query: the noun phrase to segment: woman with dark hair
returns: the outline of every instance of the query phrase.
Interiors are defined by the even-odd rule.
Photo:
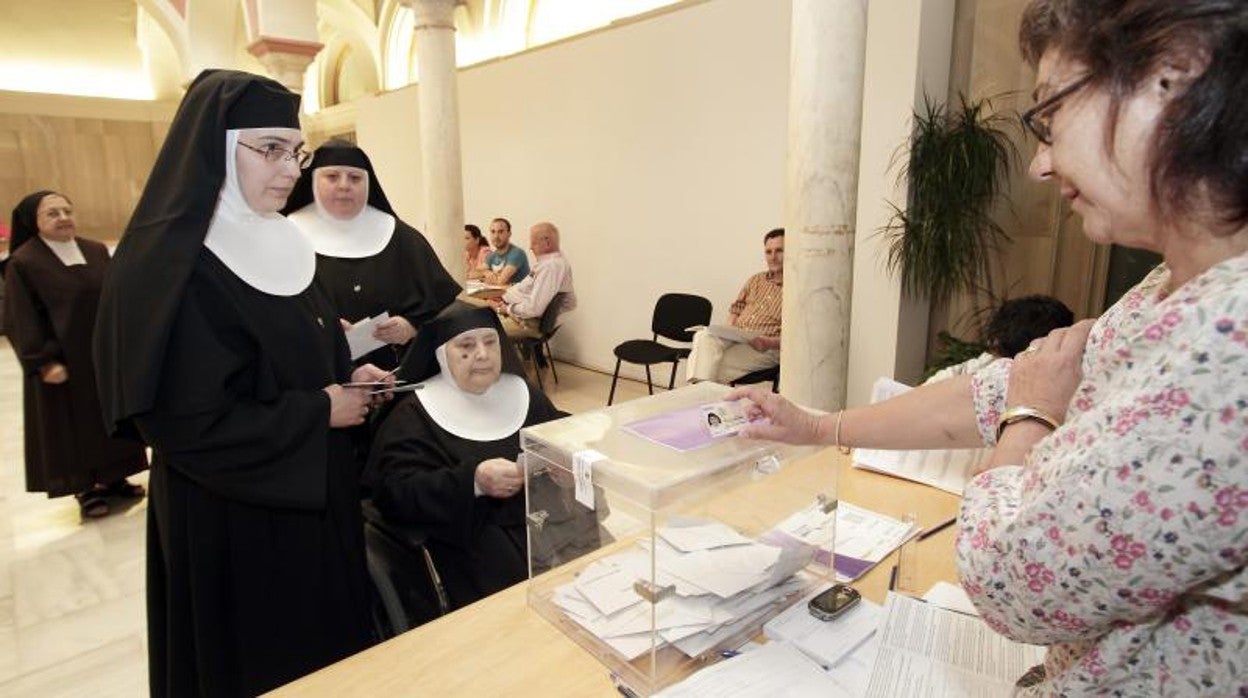
[[[117,253],[101,301],[94,345],[105,416],[117,431],[138,434],[154,451],[148,524],[147,578],[150,688],[153,695],[257,695],[364,648],[372,641],[357,467],[348,428],[363,423],[371,404],[366,391],[341,384],[379,379],[383,372],[370,364],[351,370],[345,338],[329,298],[314,281],[316,254],[306,235],[280,213],[306,159],[298,126],[298,97],[273,80],[239,72],[209,69],[195,79],[181,103]]]
[[[415,335],[418,328],[452,301],[461,289],[442,265],[424,236],[397,217],[382,188],[366,152],[348,141],[335,138],[317,149],[288,199],[284,212],[311,238],[317,257],[316,279],[326,288],[345,327],[387,311],[390,317],[377,327],[373,336],[387,345],[357,359],[387,369],[397,366],[402,351]]]
[[[124,479],[147,468],[146,455],[137,443],[109,438],[101,416],[91,353],[91,338],[102,284],[110,256],[104,244],[78,237],[72,204],[63,194],[44,190],[26,196],[13,211],[11,253],[4,272],[6,331],[23,370],[24,442],[27,490],[54,497],[75,494],[83,519],[103,517],[111,511],[108,497],[141,498],[145,489]]]
[[[468,280],[476,280],[481,278],[483,274],[488,268],[486,261],[491,251],[489,244],[479,227],[473,224],[466,224],[464,237],[465,243],[465,265]]]
[[[1014,640],[1050,646],[1043,671],[1028,672],[1027,695],[1247,695],[1248,687],[1248,394],[1248,10],[1244,0],[1033,0],[1023,16],[1021,40],[1024,55],[1037,69],[1036,103],[1022,118],[1039,143],[1029,171],[1035,178],[1057,184],[1092,240],[1157,251],[1164,262],[1097,320],[1054,331],[1010,360],[1003,359],[970,376],[921,387],[889,402],[821,417],[806,414],[777,396],[750,393],[775,424],[743,429],[750,436],[887,448],[975,445],[976,426],[984,442],[996,446],[987,470],[968,483],[961,510],[957,549],[962,584],[989,625]]]
[[[530,569],[525,518],[525,472],[517,462],[520,452],[520,429],[564,416],[542,392],[523,379],[523,370],[495,312],[484,308],[452,311],[425,325],[402,368],[404,377],[422,384],[414,393],[396,405],[378,432],[366,471],[374,502],[383,515],[399,523],[418,524],[430,533],[428,545],[453,607],[460,607],[525,579]],[[559,539],[558,549],[539,551],[541,560],[565,559],[598,546],[598,523],[592,512],[554,497],[535,508],[548,510],[550,528],[560,527],[559,535],[543,534],[543,540]],[[543,498],[561,488],[551,486],[529,496]]]

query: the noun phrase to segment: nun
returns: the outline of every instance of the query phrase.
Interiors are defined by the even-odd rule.
[[[23,373],[24,448],[27,492],[46,492],[50,498],[75,494],[83,520],[106,516],[110,511],[110,498],[141,499],[145,489],[124,479],[147,468],[146,454],[138,443],[108,437],[101,414],[91,353],[91,337],[104,276],[110,262],[107,248],[102,243],[78,237],[72,202],[62,194],[44,190],[28,195],[13,209],[11,251],[4,273],[6,331]]]
[[[385,312],[389,317],[378,325],[372,335],[384,345],[359,359],[387,369],[397,366],[404,350],[420,326],[453,301],[461,289],[440,262],[431,246],[420,232],[398,219],[379,182],[366,152],[346,140],[332,139],[316,150],[310,165],[296,184],[283,212],[309,236],[316,251],[316,277],[326,289],[345,327]]]
[[[527,578],[530,567],[525,524],[525,472],[516,462],[521,451],[519,433],[522,428],[566,416],[540,391],[525,381],[519,361],[494,312],[483,307],[448,312],[424,326],[401,370],[420,386],[396,405],[379,429],[365,473],[375,504],[384,517],[398,523],[418,525],[429,534],[427,545],[453,607],[461,607]],[[566,530],[577,533],[560,537],[562,553],[575,546],[582,551],[597,548],[599,532],[594,512],[576,509],[569,496],[539,505],[552,510],[554,523],[568,523]]]
[[[148,523],[147,576],[150,690],[155,696],[227,696],[260,694],[365,648],[372,641],[357,467],[348,430],[364,421],[372,401],[365,389],[342,384],[380,379],[383,372],[368,364],[352,371],[344,335],[328,295],[314,283],[315,251],[305,234],[280,214],[306,160],[298,125],[299,98],[275,81],[242,72],[207,69],[195,79],[179,107],[105,282],[95,337],[95,351],[105,417],[118,433],[135,433],[154,450]]]

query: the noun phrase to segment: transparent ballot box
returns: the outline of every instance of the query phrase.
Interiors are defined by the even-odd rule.
[[[526,475],[531,607],[605,664],[624,683],[638,694],[649,695],[758,635],[764,622],[831,578],[832,530],[817,536],[776,536],[777,525],[791,524],[813,508],[826,512],[835,508],[835,467],[814,457],[815,449],[740,438],[730,427],[741,419],[744,409],[720,404],[730,389],[712,382],[699,384],[524,429],[521,436]]]

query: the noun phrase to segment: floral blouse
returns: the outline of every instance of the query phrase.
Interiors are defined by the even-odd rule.
[[[1083,357],[1083,375],[1061,427],[1033,448],[1022,466],[1002,466],[979,475],[967,486],[961,510],[956,554],[963,585],[989,626],[1018,641],[1049,646],[1044,683],[1021,690],[1024,695],[1248,696],[1248,400],[1248,254],[1217,264],[1164,299],[1160,294],[1169,273],[1163,266],[1155,270],[1096,321]],[[1010,360],[1000,360],[972,377],[976,411],[986,444],[994,444],[997,419],[1004,407]]]

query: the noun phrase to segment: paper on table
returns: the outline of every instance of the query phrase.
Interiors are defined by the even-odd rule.
[[[833,680],[816,665],[794,648],[783,642],[771,642],[758,648],[708,667],[655,695],[655,698],[747,698],[762,697],[795,698],[807,696],[820,696],[826,698],[847,698],[853,694],[844,693]]]
[[[825,566],[829,565],[828,550],[835,532],[835,548],[834,565],[838,582],[849,582],[859,578],[916,532],[916,528],[913,523],[902,521],[841,501],[833,512],[824,512],[821,504],[816,502],[790,516],[759,539],[763,542],[789,547],[794,540],[816,547],[815,558]]]
[[[936,696],[998,696],[1011,694],[1016,680],[1033,666],[1043,661],[1045,648],[1014,642],[994,632],[981,619],[937,607],[917,599],[890,593],[885,608],[885,621],[879,632],[879,647],[867,693],[868,698],[932,698]]]
[[[807,596],[764,624],[764,633],[769,639],[787,641],[826,668],[836,664],[875,632],[883,616],[882,607],[865,599],[860,600],[857,605],[831,621],[824,621],[814,617],[806,605],[816,595],[830,587],[824,585],[816,592]]]
[[[346,332],[346,336],[350,350],[351,359],[354,360],[387,344],[375,338],[373,334],[379,324],[390,318],[388,310],[374,317],[367,318],[356,323]]]
[[[979,613],[964,590],[960,586],[939,580],[923,597],[924,601],[939,607],[978,617]]]
[[[916,450],[884,450],[859,448],[854,451],[854,466],[887,474],[925,484],[956,494],[962,494],[973,472],[991,456],[991,448]],[[872,403],[880,402],[910,390],[910,387],[882,376],[873,385]]]

